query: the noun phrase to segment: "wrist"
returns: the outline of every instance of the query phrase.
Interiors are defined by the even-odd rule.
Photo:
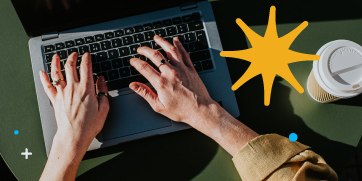
[[[57,132],[53,140],[52,148],[50,154],[54,153],[62,155],[65,159],[69,159],[74,161],[77,160],[81,161],[81,160],[86,152],[90,143],[84,142],[80,139],[76,137],[72,136],[68,134],[60,134]]]
[[[225,114],[225,110],[215,101],[214,100],[210,100],[207,104],[203,104],[198,106],[198,109],[194,109],[196,110],[192,115],[191,113],[191,117],[187,120],[184,122],[197,129],[199,129],[204,123],[205,122],[221,118]]]

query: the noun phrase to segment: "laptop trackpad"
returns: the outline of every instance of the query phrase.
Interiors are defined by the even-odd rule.
[[[148,103],[142,97],[135,93],[131,93],[123,96],[113,97],[109,97],[110,105],[110,110],[107,119],[103,128],[101,132],[102,134],[103,140],[107,140],[115,138],[133,134],[151,130],[169,126],[173,125],[170,119],[158,113],[154,112]]]

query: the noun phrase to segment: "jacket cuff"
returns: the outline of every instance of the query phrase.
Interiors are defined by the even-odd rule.
[[[243,180],[262,180],[264,179],[292,157],[305,150],[311,147],[302,144],[298,142],[291,142],[288,138],[281,136],[277,134],[270,134],[266,135],[262,135],[255,138],[242,147],[232,159],[238,172]]]

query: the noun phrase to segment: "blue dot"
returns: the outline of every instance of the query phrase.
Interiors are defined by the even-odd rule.
[[[290,141],[294,142],[297,141],[298,137],[296,133],[291,133],[289,136]]]
[[[15,135],[18,135],[19,133],[18,129],[17,131],[16,129],[14,132]]]

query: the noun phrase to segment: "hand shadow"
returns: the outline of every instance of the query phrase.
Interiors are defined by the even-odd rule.
[[[93,151],[87,152],[83,160],[87,160],[91,158],[107,155],[114,153],[120,153],[119,155],[91,169],[76,178],[79,180],[112,180],[116,179],[129,180],[190,180],[200,173],[205,168],[215,155],[218,147],[218,144],[203,134],[193,129],[182,131],[161,136],[156,136],[151,138],[147,138],[118,145]]]

